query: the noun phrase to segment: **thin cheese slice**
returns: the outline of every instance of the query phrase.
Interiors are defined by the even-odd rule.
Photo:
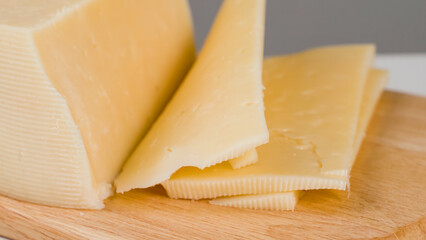
[[[290,56],[269,59],[265,61],[264,75],[267,88],[265,94],[265,101],[268,105],[266,112],[269,131],[301,142],[299,145],[310,146],[317,157],[317,163],[322,173],[344,170],[348,169],[351,162],[352,154],[362,95],[368,73],[374,59],[375,47],[371,45],[349,45],[345,46],[335,46],[318,48]]]
[[[304,191],[291,191],[293,192],[273,193],[254,195],[247,195],[231,197],[217,198],[209,201],[210,204],[229,207],[240,208],[245,208],[257,210],[289,210],[294,211],[296,205],[300,197],[303,195]]]
[[[215,205],[242,208],[277,210],[293,210],[298,200],[304,192],[300,191],[291,191],[293,192],[275,193],[237,196],[233,197],[224,197],[214,199],[208,202]],[[383,70],[374,69],[369,71],[369,76],[363,95],[363,99],[361,105],[361,110],[357,128],[355,145],[354,150],[355,154],[358,152],[365,134],[365,130],[367,127],[377,102],[384,87],[388,79],[388,73]]]
[[[316,145],[306,139],[292,138],[280,131],[276,131],[272,129],[269,143],[257,148],[259,160],[256,164],[234,171],[227,162],[202,170],[194,168],[184,168],[175,173],[170,180],[163,183],[170,197],[195,199],[248,194],[255,194],[275,192],[283,192],[297,190],[320,189],[345,189],[349,180],[347,176],[326,175],[321,170],[321,164]],[[372,74],[368,84],[374,85],[365,89],[371,90],[375,97],[365,98],[369,102],[366,106],[374,106],[383,88],[384,75],[382,73],[379,81],[377,74]],[[267,90],[280,92],[285,88],[289,87],[293,84],[285,84],[285,78],[281,77],[272,82],[270,77],[278,75],[280,71],[275,71],[273,75],[269,75],[270,71],[264,71],[267,73],[264,77],[266,84]],[[277,110],[284,111],[285,108],[273,108],[277,99],[267,94],[265,100],[267,118]],[[373,107],[367,111],[362,110],[361,118],[368,120],[372,114]],[[366,124],[359,127],[357,131],[365,132]],[[269,62],[264,68],[272,67],[274,62]],[[349,148],[348,153],[354,158],[353,150]],[[284,125],[282,129],[290,127]],[[364,134],[356,134],[361,137]],[[277,61],[278,66],[282,64]],[[356,139],[353,143],[360,141]],[[328,120],[333,121],[333,117]],[[329,136],[325,133],[324,137]]]
[[[265,1],[261,0],[226,0],[223,4],[198,59],[176,94],[126,164],[116,182],[117,192],[123,192],[135,188],[146,188],[167,180],[175,171],[184,166],[194,166],[200,168],[204,168],[242,155],[246,152],[268,141],[268,132],[265,120],[261,76],[262,67]]]
[[[0,2],[0,193],[15,198],[50,205],[79,208],[103,208],[102,200],[112,193],[111,185],[124,162],[160,112],[180,83],[195,59],[195,52],[190,12],[186,0],[125,1],[76,0],[5,0]]]
[[[230,164],[233,169],[237,169],[245,167],[253,164],[257,162],[258,161],[258,157],[256,149],[252,149],[252,150],[247,151],[244,155],[230,160],[229,161]]]
[[[389,78],[387,70],[375,69],[370,69],[366,85],[364,90],[362,103],[361,104],[360,116],[358,120],[357,129],[353,150],[353,157],[351,158],[350,167],[343,175],[348,176],[353,165],[357,155],[361,147],[363,140],[365,136],[368,125],[373,115],[374,110],[387,83]]]

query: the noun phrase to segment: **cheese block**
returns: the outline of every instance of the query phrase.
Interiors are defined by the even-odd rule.
[[[195,58],[195,52],[190,11],[186,0],[131,1],[71,0],[2,0],[0,4],[0,193],[15,198],[55,206],[81,208],[103,208],[102,200],[112,193],[111,183],[118,174],[123,163],[162,110],[192,64]]]
[[[258,161],[258,157],[256,149],[254,149],[247,151],[245,154],[239,157],[229,160],[229,162],[231,166],[233,169],[237,169],[251,165],[257,162]]]
[[[243,208],[258,210],[290,210],[294,211],[296,205],[299,199],[304,193],[304,191],[293,191],[291,192],[275,193],[271,193],[255,195],[244,195],[240,196],[230,197],[217,198],[209,201],[210,204],[228,207]]]
[[[268,132],[265,120],[261,76],[262,68],[265,0],[225,0],[216,18],[208,37],[198,58],[189,73],[171,101],[132,155],[124,167],[122,172],[116,181],[117,192],[124,192],[134,188],[146,188],[167,180],[175,171],[184,166],[192,166],[200,168],[204,168],[242,155],[246,152],[268,141]]]
[[[184,168],[175,173],[170,180],[162,183],[170,197],[195,199],[248,194],[257,194],[275,192],[281,192],[297,190],[322,189],[336,189],[345,190],[349,179],[347,176],[324,174],[321,170],[322,162],[326,161],[318,151],[317,145],[308,138],[296,138],[276,129],[270,129],[270,142],[258,148],[259,161],[253,165],[237,170],[233,170],[229,163],[224,163],[202,170],[194,168]],[[265,63],[264,78],[266,89],[265,101],[267,122],[282,111],[287,111],[287,104],[294,103],[291,96],[283,95],[288,97],[285,101],[280,101],[278,96],[274,96],[273,91],[280,92],[286,91],[291,92],[292,84],[300,80],[285,77],[285,67],[280,61],[280,57],[275,60],[270,60]],[[384,85],[385,75],[380,74],[380,78],[374,73],[369,80],[373,92],[368,95],[377,97],[365,98],[368,106],[375,105]],[[354,150],[358,141],[353,138],[351,147],[346,153],[355,158]],[[368,112],[364,111],[360,118],[369,119],[372,114],[373,107],[370,107]],[[353,56],[359,49],[348,47],[345,52]],[[330,125],[326,122],[337,120],[333,118],[328,118],[324,117],[324,124]],[[324,141],[333,136],[324,131]],[[366,124],[359,127],[357,131],[365,132]],[[291,129],[292,125],[283,125],[281,129]],[[272,67],[276,67],[277,71],[270,71]],[[329,108],[334,108],[332,103]],[[298,92],[304,92],[300,88]],[[364,134],[356,134],[361,137]],[[286,132],[296,134],[297,132]],[[300,101],[298,104],[304,105]]]

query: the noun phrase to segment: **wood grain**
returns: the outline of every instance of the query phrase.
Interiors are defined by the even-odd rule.
[[[426,99],[387,91],[382,98],[352,172],[350,192],[324,190],[308,192],[300,201],[294,212],[262,211],[229,208],[210,205],[205,201],[170,200],[166,197],[163,189],[156,187],[145,190],[138,190],[115,196],[106,201],[106,209],[99,211],[63,209],[26,203],[0,196],[0,235],[15,239],[202,239],[400,239],[426,239]]]

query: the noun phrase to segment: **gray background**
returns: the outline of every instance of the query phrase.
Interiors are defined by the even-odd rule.
[[[310,47],[333,44],[373,42],[377,44],[379,53],[410,53],[421,52],[426,53],[426,0],[267,0],[265,43],[265,55],[275,55],[296,52]],[[200,49],[216,14],[223,0],[190,0],[194,22],[197,46]]]

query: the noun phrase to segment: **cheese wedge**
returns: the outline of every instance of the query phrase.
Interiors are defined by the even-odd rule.
[[[245,208],[257,210],[290,210],[294,211],[296,205],[299,199],[304,193],[304,191],[291,191],[293,192],[273,193],[254,195],[247,195],[231,197],[217,198],[209,201],[210,204],[229,207],[240,208]]]
[[[255,163],[258,161],[258,157],[256,149],[254,149],[247,151],[245,154],[239,157],[229,160],[229,162],[231,166],[233,169],[237,169],[242,168]]]
[[[0,2],[0,193],[15,198],[49,205],[79,208],[103,208],[102,200],[112,193],[111,183],[118,174],[123,163],[161,111],[194,61],[195,53],[190,11],[186,0],[126,1],[74,0],[5,0]]]
[[[321,166],[326,159],[322,158],[318,150],[318,146],[308,138],[296,138],[290,134],[299,134],[293,131],[277,131],[277,127],[270,130],[270,142],[258,148],[259,161],[255,164],[238,170],[233,170],[229,163],[224,163],[202,170],[194,168],[184,168],[175,173],[170,180],[162,182],[169,196],[173,198],[182,198],[195,199],[248,194],[257,194],[275,192],[283,192],[297,190],[322,189],[345,189],[349,180],[347,176],[324,174],[321,170]],[[298,82],[300,79],[286,78],[284,73],[286,69],[278,57],[276,61],[270,60],[265,63],[264,78],[266,89],[265,103],[268,123],[271,119],[278,121],[275,117],[286,111],[288,105],[294,104],[293,97],[286,95],[274,96],[273,91],[283,93],[283,91],[290,92],[294,82]],[[371,87],[376,97],[371,97],[371,102],[366,105],[374,106],[383,88],[385,76],[381,73],[380,84],[376,84],[377,80],[370,80],[375,87]],[[353,57],[360,47],[337,47],[345,52]],[[355,138],[351,141],[352,147],[346,150],[348,154],[355,158],[356,141]],[[327,121],[336,121],[336,118],[328,118],[324,115],[323,125],[317,127],[332,126]],[[372,114],[373,107],[367,113],[360,117],[369,119]],[[323,137],[325,141],[334,136],[328,134],[325,130]],[[283,125],[281,129],[292,129],[292,124]],[[366,123],[356,131],[365,132]],[[288,96],[285,100],[280,100],[280,96]],[[270,71],[270,67],[275,67],[277,71]],[[292,89],[303,93],[303,89]],[[319,99],[317,104],[321,105],[321,99]],[[370,53],[364,55],[369,58]],[[301,101],[297,104],[305,105]],[[330,127],[328,131],[334,131]],[[378,77],[373,74],[372,78]],[[316,121],[313,117],[312,121]]]
[[[181,86],[156,122],[125,165],[122,172],[116,181],[117,192],[124,192],[134,188],[146,188],[167,180],[178,169],[185,166],[194,166],[200,168],[204,168],[242,155],[246,152],[268,141],[268,132],[265,120],[261,76],[262,67],[265,1],[261,0],[226,0],[222,5],[199,57]]]

